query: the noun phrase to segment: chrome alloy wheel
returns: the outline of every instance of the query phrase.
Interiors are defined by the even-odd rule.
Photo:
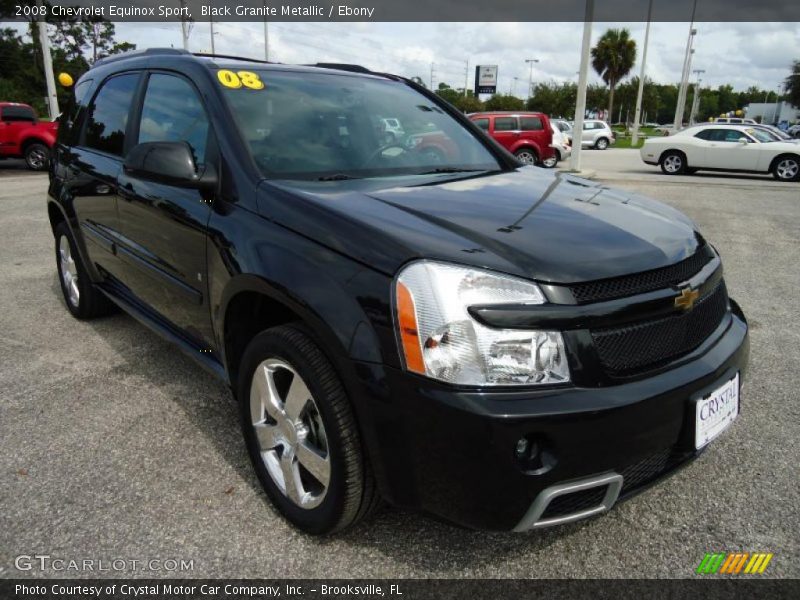
[[[327,437],[318,408],[306,384],[300,376],[288,363],[278,359],[267,359],[259,364],[253,376],[250,393],[250,412],[264,466],[278,489],[297,506],[306,509],[314,508],[322,502],[328,490],[331,474],[331,468]]]
[[[529,165],[536,165],[536,156],[531,151],[523,150],[516,153],[516,158],[524,164]]]
[[[26,159],[30,168],[34,170],[43,170],[47,165],[49,158],[47,151],[39,147],[36,147],[28,152]]]
[[[681,157],[675,154],[666,157],[663,162],[665,170],[670,173],[676,173],[680,171],[683,165]]]
[[[80,299],[80,294],[78,284],[78,273],[75,261],[71,254],[71,249],[68,238],[62,234],[59,243],[59,256],[61,276],[66,294],[71,305],[77,309]]]
[[[778,176],[781,180],[791,180],[797,176],[800,170],[800,166],[797,160],[792,158],[784,158],[776,165],[775,169]]]

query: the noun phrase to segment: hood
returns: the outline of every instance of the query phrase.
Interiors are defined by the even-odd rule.
[[[534,167],[524,167],[511,172],[439,182],[434,178],[419,186],[419,177],[393,181],[390,188],[385,180],[360,180],[340,182],[262,182],[258,204],[265,217],[392,276],[403,263],[416,258],[436,259],[491,269],[545,282],[568,283],[613,277],[668,266],[693,254],[702,241],[687,216],[665,205],[641,196],[614,190],[587,180]]]

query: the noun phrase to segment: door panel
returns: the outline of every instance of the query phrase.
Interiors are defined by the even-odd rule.
[[[81,133],[76,147],[62,155],[65,163],[64,175],[65,179],[64,187],[71,203],[79,225],[78,235],[84,240],[89,260],[100,269],[100,275],[110,274],[118,279],[124,276],[116,251],[121,234],[117,203],[118,181],[125,145],[130,107],[140,79],[140,73],[128,73],[107,79],[100,87],[88,110],[85,127]]]
[[[492,118],[492,137],[504,147],[511,151],[521,136],[517,119],[516,117],[501,117],[497,116]]]
[[[207,299],[206,266],[206,232],[213,198],[198,191],[133,177],[123,172],[120,176],[120,194],[119,211],[124,241],[121,258],[125,265],[125,279],[133,294],[178,328],[199,346],[211,349],[216,347],[212,330]],[[149,77],[141,111],[138,130],[138,142],[167,141],[187,141],[193,149],[196,162],[201,169],[206,160],[215,161],[215,151],[208,151],[209,144],[216,148],[202,102],[191,84],[177,75],[152,73]]]

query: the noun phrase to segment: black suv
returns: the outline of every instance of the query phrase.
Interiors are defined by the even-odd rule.
[[[450,105],[410,80],[349,65],[287,66],[161,49],[100,60],[75,86],[74,103],[64,114],[50,171],[48,208],[65,305],[76,318],[92,318],[119,307],[168,339],[230,385],[240,408],[244,439],[260,481],[280,513],[307,533],[339,531],[367,516],[384,499],[394,505],[425,510],[469,527],[518,531],[580,519],[603,511],[692,459],[738,415],[740,386],[748,356],[748,329],[741,309],[727,296],[719,255],[683,214],[654,201],[571,176],[522,165]],[[385,119],[397,119],[403,132],[389,140],[385,134]]]

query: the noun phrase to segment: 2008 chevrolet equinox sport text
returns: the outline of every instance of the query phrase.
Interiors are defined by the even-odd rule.
[[[289,66],[152,49],[98,61],[75,85],[73,105],[64,113],[50,171],[48,206],[59,276],[67,308],[78,319],[97,317],[119,307],[170,340],[230,385],[239,407],[245,442],[262,487],[279,511],[296,526],[314,535],[339,531],[365,518],[382,502],[426,511],[472,528],[522,531],[596,515],[687,463],[736,418],[749,345],[746,319],[727,293],[719,255],[684,215],[655,201],[564,174],[522,165],[451,106],[409,80],[348,65]],[[384,119],[397,119],[403,135],[386,137]]]

